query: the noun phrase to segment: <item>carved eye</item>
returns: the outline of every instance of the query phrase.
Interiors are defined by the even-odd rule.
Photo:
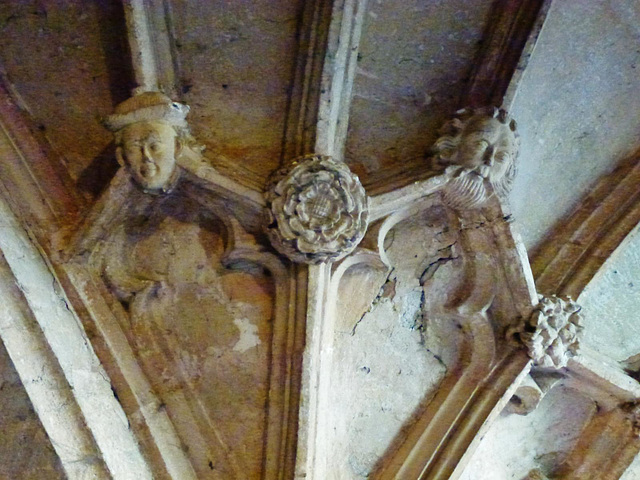
[[[140,149],[138,148],[134,145],[127,145],[124,149],[125,156],[129,157],[133,157],[134,156],[140,152]]]
[[[504,151],[498,151],[495,155],[495,160],[501,162],[505,162],[509,161],[510,157],[509,153],[508,153]]]
[[[478,140],[476,143],[476,147],[479,149],[484,150],[488,148],[489,146],[489,142],[483,139],[484,140]]]
[[[151,142],[150,148],[152,152],[158,152],[161,148],[160,144],[155,142],[153,142],[152,144]]]

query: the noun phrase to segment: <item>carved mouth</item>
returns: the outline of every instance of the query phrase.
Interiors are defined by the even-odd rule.
[[[481,165],[477,167],[471,172],[473,173],[483,178],[483,179],[487,179],[490,175],[491,167],[486,165]]]
[[[153,177],[157,174],[158,170],[158,168],[155,163],[153,163],[149,162],[142,165],[139,172],[142,178],[148,179]]]

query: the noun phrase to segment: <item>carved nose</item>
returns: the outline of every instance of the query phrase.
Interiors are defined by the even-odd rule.
[[[147,146],[144,146],[142,151],[144,159],[148,162],[152,161],[152,156],[150,150]]]
[[[488,146],[486,150],[485,149],[484,160],[484,164],[490,166],[492,166],[494,162],[494,150],[492,146]]]

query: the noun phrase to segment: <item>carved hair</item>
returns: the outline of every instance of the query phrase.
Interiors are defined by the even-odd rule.
[[[492,118],[496,119],[513,133],[515,140],[514,146],[515,150],[511,156],[511,161],[505,174],[498,182],[492,185],[497,195],[505,199],[513,186],[517,170],[515,161],[519,145],[519,139],[516,122],[509,116],[505,110],[492,107],[484,107],[473,109],[463,109],[458,111],[453,119],[447,122],[439,131],[440,135],[431,149],[431,157],[434,169],[441,169],[445,166],[456,165],[456,155],[463,137],[472,132],[466,131],[467,127],[477,121],[479,117]]]
[[[172,101],[169,97],[159,92],[146,92],[130,98],[119,104],[115,109],[114,113],[103,120],[105,127],[114,132],[116,146],[121,146],[123,141],[122,131],[128,126],[137,123],[155,121],[159,121],[171,126],[175,130],[178,143],[181,147],[190,147],[198,151],[203,149],[191,134],[186,118],[190,109],[187,105]]]

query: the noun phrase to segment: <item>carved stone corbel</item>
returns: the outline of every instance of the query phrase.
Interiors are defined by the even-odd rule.
[[[441,135],[432,148],[433,155],[431,160],[435,169],[446,168],[446,173],[451,176],[442,194],[444,202],[451,207],[460,210],[481,207],[493,192],[504,202],[512,188],[516,173],[516,161],[519,145],[519,138],[516,132],[516,123],[504,110],[493,107],[488,108],[466,109],[458,111],[453,119],[445,124],[440,131]]]
[[[174,101],[160,92],[150,91],[131,97],[117,106],[114,113],[104,120],[104,125],[115,134],[116,156],[119,164],[127,169],[133,180],[147,193],[167,193],[175,187],[179,177],[179,170],[176,164],[176,157],[186,145],[196,143],[189,131],[186,119],[190,107]]]
[[[176,478],[207,476],[214,467],[221,479],[260,475],[269,479],[293,470],[296,416],[298,392],[293,386],[299,373],[295,354],[302,337],[295,329],[295,291],[291,286],[292,268],[260,244],[261,214],[265,203],[262,195],[220,175],[204,158],[186,123],[187,106],[173,102],[165,95],[155,91],[138,94],[119,105],[104,124],[115,133],[118,160],[122,166],[75,233],[66,250],[65,269],[91,313],[96,326],[124,377],[113,388],[132,392],[133,400],[124,411],[142,413],[133,428],[140,431],[144,451],[157,449],[163,463],[154,466]],[[233,442],[242,437],[243,451],[254,453],[243,455]],[[236,415],[254,419],[245,423],[229,420]]]
[[[281,169],[274,173],[266,189],[265,229],[274,248],[294,262],[314,264],[339,260],[353,251],[363,238],[367,228],[369,200],[357,176],[351,172],[346,164],[323,155],[309,155],[297,159],[288,167]]]

